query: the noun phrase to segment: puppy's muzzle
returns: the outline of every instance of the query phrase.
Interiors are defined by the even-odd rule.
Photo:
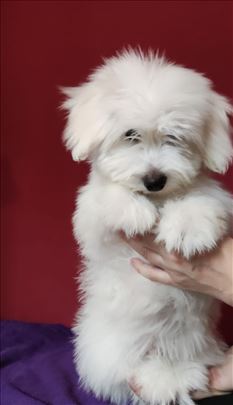
[[[167,179],[167,178],[165,175],[158,171],[154,170],[155,171],[152,171],[143,177],[143,183],[145,187],[148,191],[159,191],[163,189],[166,183]]]

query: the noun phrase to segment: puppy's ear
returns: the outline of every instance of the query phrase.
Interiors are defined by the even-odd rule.
[[[228,167],[232,160],[233,154],[233,150],[231,141],[230,136],[230,128],[229,115],[232,114],[232,107],[226,98],[220,95],[213,91],[211,94],[211,103],[210,114],[206,130],[207,128],[206,152],[204,160],[205,166],[210,170],[214,172],[223,174],[227,171]]]
[[[63,88],[61,89],[67,98],[62,107],[68,111],[68,118],[63,137],[66,146],[68,150],[71,150],[73,159],[77,161],[88,159],[95,148],[104,138],[103,122],[101,119],[101,115],[99,111],[100,107],[100,96],[94,84],[92,83],[87,83],[81,86],[73,88]]]

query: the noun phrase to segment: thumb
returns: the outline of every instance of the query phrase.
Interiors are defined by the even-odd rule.
[[[225,359],[224,363],[220,366],[211,368],[209,371],[209,378],[210,388],[215,390],[224,391],[229,391],[233,390],[233,348],[231,348],[228,352]]]

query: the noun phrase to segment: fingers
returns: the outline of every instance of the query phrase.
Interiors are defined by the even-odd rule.
[[[156,245],[153,250],[152,250],[146,246],[140,241],[136,239],[131,239],[129,242],[130,246],[138,253],[143,257],[151,264],[157,267],[163,268],[164,264],[163,259],[161,255],[157,253],[156,249]]]
[[[150,264],[160,268],[167,271],[169,270],[173,270],[181,272],[187,272],[191,267],[189,262],[183,258],[177,253],[171,253],[167,252],[165,248],[160,244],[156,243],[154,240],[154,235],[149,234],[143,237],[138,236],[133,238],[128,239],[124,236],[123,238],[126,242],[129,245],[138,253],[146,259]]]
[[[178,254],[173,252],[171,253],[167,252],[163,245],[154,242],[154,235],[149,234],[145,236],[137,236],[133,238],[127,239],[126,236],[121,234],[121,236],[127,244],[141,256],[145,258],[147,263],[143,262],[142,260],[132,261],[133,267],[142,275],[148,278],[152,281],[158,282],[182,288],[194,290],[196,289],[196,284],[194,281],[198,275],[198,271],[193,271],[194,267],[193,263],[188,261]]]
[[[127,239],[121,232],[121,236],[125,241],[125,242],[150,263],[155,266],[162,268],[163,268],[164,263],[162,254],[161,254],[163,249],[160,245],[155,243],[154,239],[154,235],[149,234],[143,237],[139,236],[137,236],[133,238]]]
[[[136,258],[132,258],[134,259],[131,259],[131,263],[137,272],[141,274],[142,276],[147,278],[153,281],[161,283],[166,284],[172,285],[173,283],[171,278],[169,274],[164,271],[160,268],[149,265],[151,264],[146,263],[140,259]]]
[[[211,368],[209,373],[210,387],[213,389],[221,391],[229,391],[233,390],[233,346],[227,353],[224,363],[220,366]]]
[[[141,393],[142,387],[137,384],[134,379],[135,378],[131,378],[128,382],[128,384],[130,388],[134,393],[136,395],[139,397],[140,397]]]
[[[216,391],[208,390],[210,391],[196,391],[191,395],[192,397],[192,399],[199,400],[206,398],[215,396],[224,395],[224,392]]]

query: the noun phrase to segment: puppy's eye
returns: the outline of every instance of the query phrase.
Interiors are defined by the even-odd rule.
[[[166,137],[168,140],[175,140],[173,141],[177,140],[177,137],[176,136],[171,134],[167,134]]]
[[[164,144],[167,145],[173,146],[177,145],[178,138],[174,135],[170,134],[167,134],[165,139]]]
[[[141,137],[139,133],[134,129],[131,129],[127,131],[124,136],[125,138],[126,139],[134,143],[138,143],[140,141]]]

